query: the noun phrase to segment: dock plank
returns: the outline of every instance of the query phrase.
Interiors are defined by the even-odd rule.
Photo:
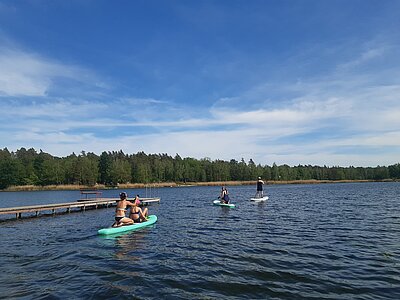
[[[46,204],[25,206],[16,207],[0,208],[0,215],[13,214],[20,218],[22,213],[36,213],[36,217],[39,212],[50,211],[54,214],[56,210],[65,209],[69,212],[73,209],[79,209],[84,210],[87,208],[96,207],[94,208],[102,207],[106,206],[107,208],[116,204],[116,202],[120,198],[98,198],[95,200],[90,200],[70,202],[64,203]],[[142,202],[145,203],[159,202],[161,198],[141,198]]]

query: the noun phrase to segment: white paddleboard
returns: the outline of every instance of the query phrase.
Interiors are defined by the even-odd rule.
[[[256,198],[252,197],[254,198],[250,198],[250,200],[256,202],[260,202],[268,200],[270,198],[267,196],[263,196],[265,197],[260,197]]]

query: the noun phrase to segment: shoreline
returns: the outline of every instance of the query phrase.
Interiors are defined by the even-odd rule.
[[[78,185],[60,185],[38,186],[31,185],[19,186],[12,186],[0,191],[1,192],[38,191],[51,191],[74,190],[98,190],[121,189],[150,188],[173,187],[209,186],[223,186],[246,185],[255,185],[257,181],[228,181],[206,182],[194,182],[178,183],[174,182],[152,183],[119,184],[115,186],[109,186],[98,184],[94,186]],[[394,182],[397,180],[386,179],[388,180],[334,180],[294,180],[286,181],[282,180],[278,181],[265,181],[265,185],[286,184],[318,184],[341,183],[353,183],[376,182]]]

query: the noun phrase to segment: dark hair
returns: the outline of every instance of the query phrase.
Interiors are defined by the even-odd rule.
[[[126,199],[127,197],[127,193],[125,192],[121,192],[119,196],[120,196],[121,199]]]

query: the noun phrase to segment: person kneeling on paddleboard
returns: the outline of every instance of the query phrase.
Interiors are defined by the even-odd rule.
[[[228,189],[227,191],[226,187],[222,187],[221,194],[218,198],[219,198],[221,203],[228,204],[229,204],[230,199],[228,193]]]
[[[131,206],[130,214],[130,218],[132,219],[134,223],[138,223],[147,221],[148,213],[148,208],[141,209],[139,206],[141,203],[139,199],[139,195],[137,195],[135,199],[134,204],[135,205]]]
[[[128,209],[126,209],[128,205],[131,206],[135,204],[127,200],[127,193],[123,192],[121,193],[120,194],[120,198],[117,202],[116,212],[115,217],[115,221],[112,227],[119,227],[123,225],[130,225],[134,223],[135,222],[131,219],[126,217],[125,214],[127,210]]]

